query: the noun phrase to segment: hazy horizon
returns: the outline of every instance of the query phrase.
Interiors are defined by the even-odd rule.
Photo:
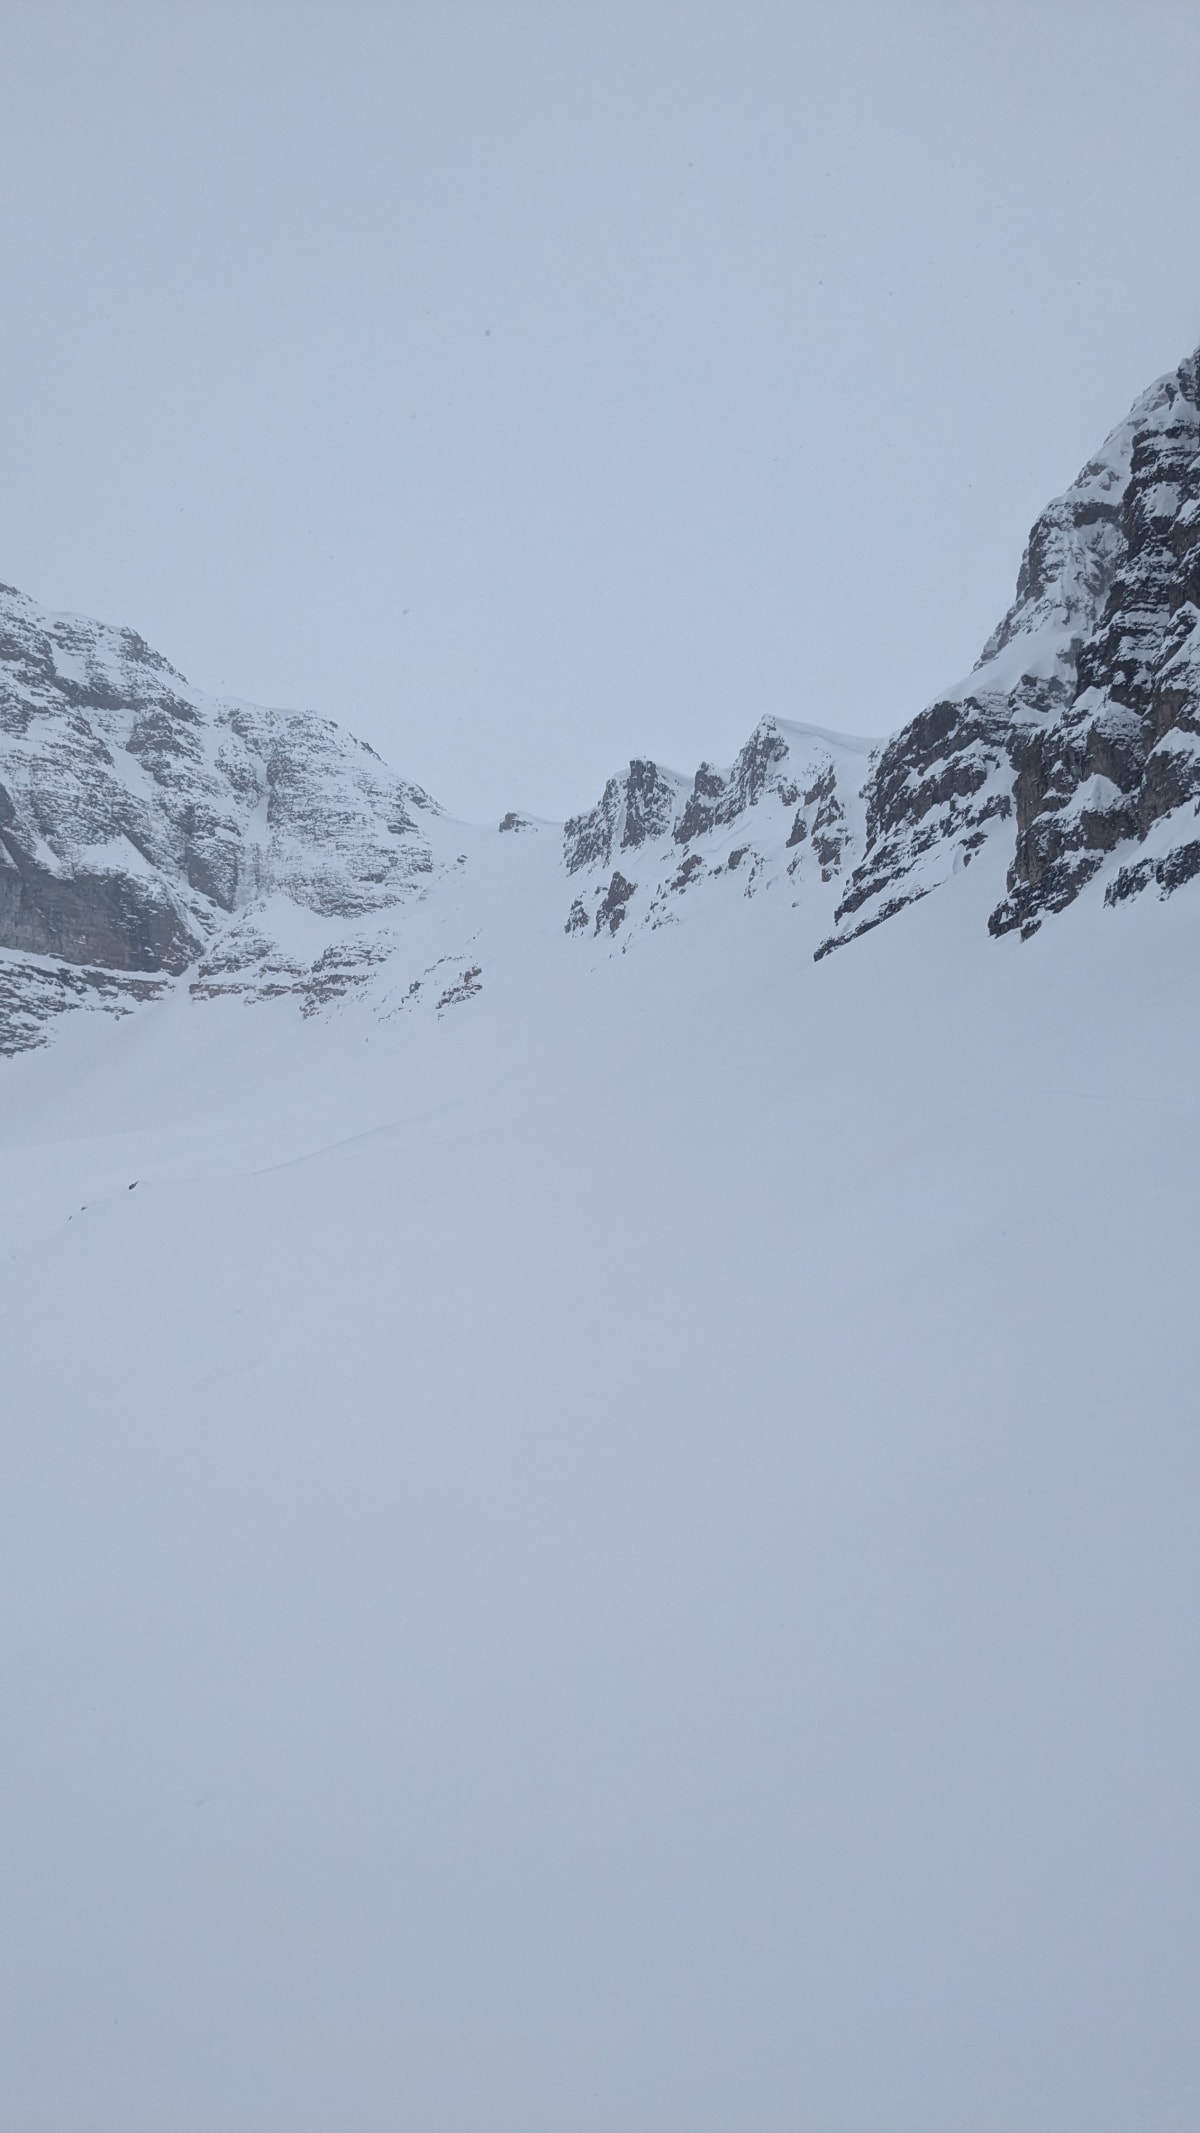
[[[42,603],[136,627],[200,686],[331,715],[464,816],[571,812],[634,752],[692,769],[701,755],[727,761],[763,712],[864,734],[891,730],[970,665],[1010,597],[1027,528],[1144,388],[1200,336],[1194,213],[1200,151],[1190,109],[1200,18],[1184,6],[527,6],[29,6],[8,0],[4,266],[16,325],[4,347],[7,518],[0,574]]]

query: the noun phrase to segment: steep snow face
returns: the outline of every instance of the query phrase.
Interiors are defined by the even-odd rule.
[[[1200,697],[1200,638],[1197,633],[1200,448],[1196,357],[1147,391],[1072,486],[1035,523],[1023,560],[1014,605],[987,644],[974,673],[904,728],[882,751],[868,791],[866,848],[851,874],[828,946],[841,945],[940,885],[997,833],[1014,840],[1005,896],[989,920],[994,934],[1018,927],[1026,936],[1104,868],[1109,901],[1118,901],[1154,882],[1164,895],[1200,868],[1193,818]],[[1146,856],[1119,867],[1109,856],[1148,839]]]
[[[360,923],[418,894],[434,867],[427,824],[436,812],[425,794],[392,775],[368,749],[320,718],[207,698],[134,634],[78,618],[45,616],[17,591],[0,591],[0,949],[0,1050],[36,1041],[48,1016],[79,1002],[119,1007],[155,996],[167,980],[190,970],[198,993],[295,991],[310,1004],[352,985],[368,947]],[[266,921],[271,903],[309,918],[302,953]]]

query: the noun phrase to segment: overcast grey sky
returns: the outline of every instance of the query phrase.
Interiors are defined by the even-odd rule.
[[[691,768],[702,754],[727,760],[763,711],[864,732],[887,731],[968,665],[1009,598],[1027,525],[1147,383],[1200,338],[1200,5],[1164,0],[872,6],[753,0],[492,0],[479,5],[91,0],[83,7],[3,0],[3,509],[0,574],[44,603],[135,625],[200,684],[331,714],[462,814],[570,811],[633,751]]]

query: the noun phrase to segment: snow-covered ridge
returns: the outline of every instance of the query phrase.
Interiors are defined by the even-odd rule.
[[[1200,873],[1200,400],[1195,357],[1146,392],[1067,492],[1041,514],[1030,535],[1013,604],[968,676],[883,744],[769,717],[761,720],[728,770],[702,762],[691,777],[639,757],[559,833],[514,811],[486,835],[463,827],[328,720],[205,696],[132,632],[40,611],[19,592],[0,587],[0,1050],[36,1044],[57,1013],[83,1004],[118,1011],[185,983],[193,999],[292,995],[309,1014],[348,993],[372,988],[382,1011],[434,997],[441,1006],[474,997],[483,981],[480,940],[503,903],[509,924],[625,949],[641,933],[764,890],[803,911],[821,957],[936,890],[996,836],[1005,840],[1009,878],[990,931],[1029,934],[1086,888],[1113,908],[1150,889],[1165,897]],[[495,840],[538,850],[496,872]]]
[[[690,779],[645,760],[632,760],[625,776],[609,779],[599,804],[564,827],[564,858],[569,876],[580,877],[566,922],[568,932],[597,935],[673,922],[681,915],[681,900],[722,877],[736,877],[737,892],[747,897],[766,887],[787,887],[794,902],[830,902],[848,854],[861,847],[863,819],[862,789],[874,743],[770,717],[762,719],[727,772],[704,762]]]

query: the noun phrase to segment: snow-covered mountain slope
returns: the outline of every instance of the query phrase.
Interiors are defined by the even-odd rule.
[[[969,676],[879,747],[771,717],[760,721],[729,771],[703,763],[690,778],[643,758],[609,781],[597,806],[567,822],[549,901],[570,934],[612,941],[765,889],[823,920],[819,956],[856,938],[945,882],[995,837],[1006,851],[1007,880],[989,929],[1031,932],[1089,885],[1112,906],[1153,887],[1164,898],[1200,872],[1195,755],[1200,724],[1200,418],[1195,357],[1152,388],[1032,531],[1012,607]],[[432,902],[466,941],[485,939],[496,919],[490,840],[551,832],[515,811],[488,834],[452,823],[428,797],[323,719],[204,697],[131,632],[38,612],[21,594],[0,591],[0,1050],[40,1042],[64,1007],[129,1008],[183,985],[198,1003],[232,990],[249,999],[294,994],[306,1015],[365,987],[379,971],[408,972]],[[454,984],[477,987],[484,967],[467,960]]]
[[[559,831],[514,812],[488,833],[450,822],[422,790],[390,774],[370,751],[320,718],[205,697],[132,633],[43,613],[11,589],[0,598],[0,1050],[41,1042],[63,1009],[91,1005],[119,1011],[161,997],[173,984],[199,1003],[233,992],[250,1001],[292,994],[305,1016],[371,984],[383,1013],[404,1001],[470,997],[484,973],[471,956],[507,921],[504,884],[528,871],[515,848],[550,839],[556,856],[540,919],[612,938],[631,915],[634,929],[677,916],[683,895],[726,873],[740,896],[780,882],[793,897],[836,879],[859,826],[868,745],[766,719],[724,776],[705,763],[690,781],[641,763],[610,783],[598,808]],[[503,836],[515,864],[494,849]]]
[[[292,990],[307,1007],[344,992],[373,948],[362,922],[399,907],[436,868],[429,830],[438,814],[424,793],[390,774],[371,751],[321,719],[206,698],[134,634],[76,618],[44,616],[18,592],[0,590],[0,945],[0,1046],[8,1050],[37,1039],[45,1018],[81,1000],[116,1006],[158,997],[169,980],[187,972],[195,998],[232,989],[262,997]],[[282,910],[306,916],[281,932],[277,922]]]
[[[1110,904],[1154,884],[1164,897],[1200,871],[1196,825],[1196,737],[1200,729],[1200,429],[1196,356],[1146,392],[1064,496],[1044,511],[1031,532],[1013,606],[984,649],[974,673],[910,724],[882,752],[869,786],[867,843],[839,906],[831,947],[852,938],[943,882],[954,867],[968,863],[989,835],[1002,835],[1009,848],[1007,891],[988,921],[994,934],[1018,927],[1027,935],[1100,875]]]
[[[454,823],[418,788],[390,774],[369,750],[322,719],[205,697],[132,633],[39,613],[23,595],[6,590],[0,603],[0,1048],[10,1053],[43,1041],[62,1010],[86,1005],[121,1011],[179,989],[199,1004],[232,992],[251,1002],[290,993],[307,1016],[352,993],[370,992],[381,1012],[472,997],[484,978],[487,943],[509,933],[508,887],[529,874],[527,844],[540,844],[545,897],[537,912],[514,890],[525,922],[613,940],[708,905],[703,890],[726,876],[721,895],[751,896],[768,887],[829,917],[846,859],[860,842],[869,744],[772,719],[761,721],[728,773],[704,763],[690,779],[641,761],[610,782],[597,808],[558,829],[512,811],[491,831]]]
[[[624,925],[657,927],[681,917],[681,898],[727,875],[746,898],[767,887],[787,889],[791,903],[820,908],[820,888],[839,879],[848,854],[862,838],[862,789],[872,744],[766,717],[759,724],[727,773],[703,762],[690,780],[646,760],[631,762],[626,776],[610,779],[596,808],[567,822],[563,839],[565,863],[576,890],[566,924],[570,933],[615,935]]]
[[[1200,872],[1196,756],[1200,709],[1200,423],[1195,356],[1145,393],[1068,491],[1041,515],[1030,534],[1013,605],[986,645],[975,670],[862,763],[854,742],[766,720],[728,774],[702,766],[691,783],[647,763],[633,763],[625,780],[611,780],[599,807],[566,827],[567,866],[606,867],[619,849],[670,839],[683,862],[672,871],[668,842],[641,908],[717,868],[697,840],[768,796],[819,795],[820,807],[791,829],[789,842],[815,832],[810,848],[822,881],[838,882],[835,918],[818,956],[855,939],[969,865],[991,836],[1003,840],[1009,865],[1005,893],[988,919],[993,935],[1018,927],[1026,937],[1094,879],[1110,906],[1153,885],[1164,898]],[[770,881],[802,870],[765,814],[755,817],[754,877]],[[633,899],[629,878],[619,868],[606,886],[574,907],[578,926],[623,918]],[[731,857],[741,840],[741,828],[725,844]]]
[[[1032,539],[1016,606],[972,678],[883,747],[762,720],[732,767],[684,776],[639,759],[571,822],[461,826],[324,721],[202,698],[135,639],[7,602],[0,704],[0,1383],[0,1709],[0,2133],[675,2133],[1191,2133],[1199,2118],[1200,1457],[1192,1328],[1200,1170],[1200,888],[1170,894],[1194,805],[1177,778],[1165,813],[1152,729],[1185,754],[1192,702],[1169,647],[1186,622],[1190,400],[1180,375],[1149,396]],[[1107,846],[1080,800],[1120,734],[1120,834]],[[1138,501],[1154,455],[1178,467],[1176,520]]]

